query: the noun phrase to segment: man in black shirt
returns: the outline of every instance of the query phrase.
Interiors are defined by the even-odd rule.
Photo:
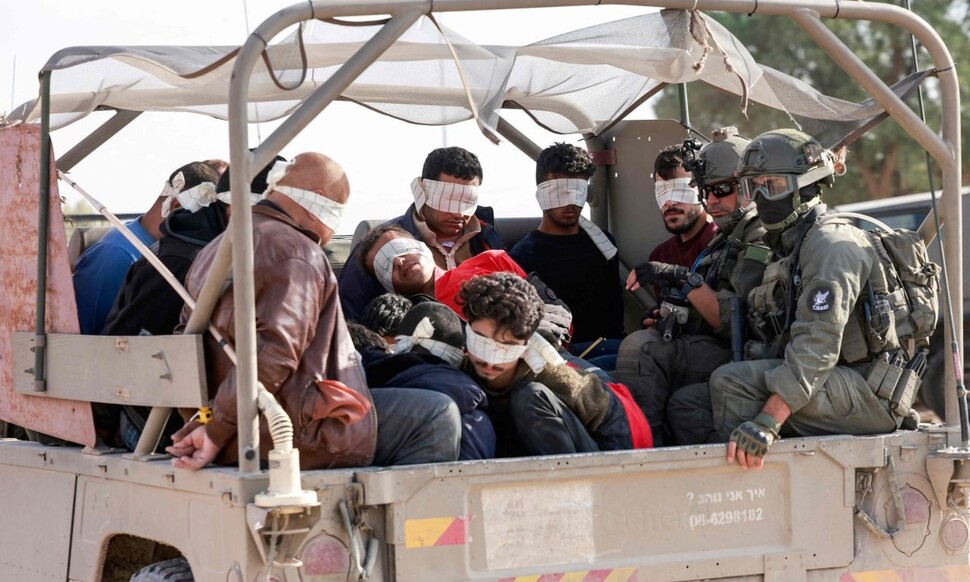
[[[570,351],[580,354],[599,338],[606,338],[586,357],[615,355],[623,332],[623,309],[617,252],[612,236],[580,215],[586,201],[588,181],[596,169],[589,154],[581,148],[565,143],[557,143],[542,151],[537,161],[536,180],[538,186],[536,196],[543,213],[539,227],[521,240],[508,254],[527,272],[534,272],[567,304],[573,315],[573,340]],[[596,359],[603,368],[612,368],[611,359]]]

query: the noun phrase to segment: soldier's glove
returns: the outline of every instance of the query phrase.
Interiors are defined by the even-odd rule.
[[[769,414],[762,412],[757,415],[754,420],[744,422],[731,433],[730,440],[736,443],[739,449],[750,455],[757,457],[764,457],[772,443],[779,439],[780,424]]]
[[[636,279],[641,286],[663,282],[664,283],[681,285],[686,282],[690,272],[687,267],[652,261],[635,266]]]

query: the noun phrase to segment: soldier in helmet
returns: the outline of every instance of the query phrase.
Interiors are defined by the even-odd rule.
[[[843,161],[808,134],[793,130],[776,130],[760,135],[745,148],[738,167],[742,196],[754,201],[777,259],[766,268],[762,284],[749,293],[748,308],[752,326],[760,340],[749,342],[746,356],[754,360],[727,364],[710,376],[711,434],[728,443],[727,458],[745,468],[760,468],[770,445],[782,434],[793,436],[836,434],[877,434],[895,431],[900,419],[891,412],[888,400],[869,387],[866,376],[876,358],[867,351],[864,336],[853,329],[880,261],[864,232],[837,216],[823,216],[826,207],[821,202],[822,186],[831,187],[835,176],[844,173]]]
[[[638,331],[625,338],[621,345],[614,377],[627,385],[648,419],[654,432],[655,443],[671,445],[679,442],[677,425],[690,426],[694,424],[691,411],[676,422],[668,416],[667,404],[671,394],[680,387],[707,380],[713,370],[731,360],[731,299],[745,294],[760,283],[762,272],[771,252],[761,243],[764,232],[753,204],[740,198],[735,172],[740,154],[749,141],[738,136],[734,126],[713,131],[713,142],[700,149],[695,159],[687,158],[702,201],[717,223],[718,230],[691,268],[650,261],[636,268],[636,281],[629,287],[651,284],[670,289],[682,298],[687,319],[676,336],[667,337],[657,326]]]

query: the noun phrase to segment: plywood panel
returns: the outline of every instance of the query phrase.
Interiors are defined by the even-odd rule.
[[[82,399],[94,402],[169,407],[198,407],[206,402],[202,336],[194,335],[150,336],[89,336],[66,334],[51,334],[47,336],[47,391],[33,394],[34,334],[27,332],[15,332],[12,337],[14,365],[13,370],[14,387],[16,392],[63,399]]]
[[[3,251],[0,255],[0,381],[0,419],[80,444],[94,446],[95,437],[91,408],[86,402],[56,400],[18,394],[13,390],[10,332],[34,330],[37,279],[36,275],[38,226],[39,156],[39,128],[34,125],[20,125],[0,130],[0,217],[0,239],[3,243]],[[46,327],[49,332],[77,333],[79,329],[71,275],[67,257],[67,246],[56,179],[52,181],[50,190],[49,247],[46,310]]]

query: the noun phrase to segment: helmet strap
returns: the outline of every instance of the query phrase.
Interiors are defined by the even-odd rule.
[[[775,232],[784,230],[796,222],[799,217],[815,206],[821,203],[821,199],[818,194],[807,200],[803,200],[797,193],[793,193],[791,199],[792,201],[793,211],[789,214],[781,221],[773,223],[763,223],[764,228],[768,231]]]

